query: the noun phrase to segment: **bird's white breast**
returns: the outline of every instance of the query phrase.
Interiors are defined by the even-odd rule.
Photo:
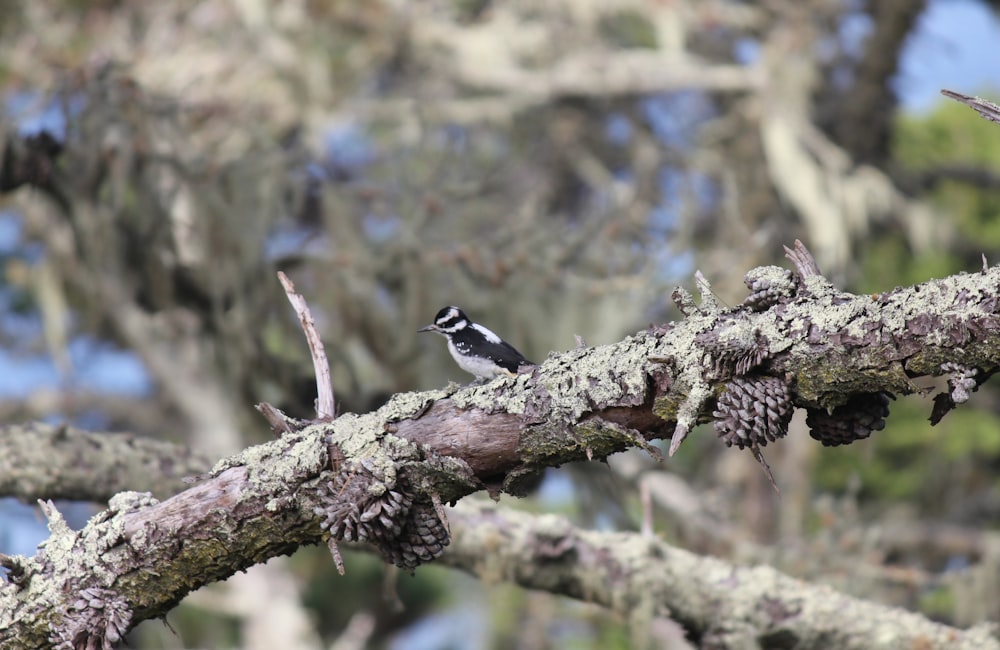
[[[449,338],[448,343],[448,349],[451,355],[458,365],[464,370],[480,378],[492,379],[503,372],[501,368],[488,359],[462,355],[456,348],[453,342]]]

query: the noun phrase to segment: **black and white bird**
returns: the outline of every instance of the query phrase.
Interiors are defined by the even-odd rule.
[[[523,356],[520,352],[489,329],[470,320],[462,310],[455,306],[446,306],[438,312],[433,323],[417,331],[420,332],[434,331],[447,338],[449,351],[456,362],[462,369],[474,375],[479,381],[491,379],[501,375],[515,375],[520,367],[534,365]]]

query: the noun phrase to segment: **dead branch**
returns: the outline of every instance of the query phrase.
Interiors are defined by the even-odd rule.
[[[317,401],[316,410],[318,419],[332,419],[336,417],[335,399],[329,365],[322,341],[306,301],[295,289],[294,284],[287,275],[280,271],[277,275],[299,319],[308,343],[313,363],[317,386]]]
[[[967,95],[946,89],[939,91],[944,95],[968,106],[972,108],[984,118],[990,121],[1000,123],[1000,105],[980,97]]]

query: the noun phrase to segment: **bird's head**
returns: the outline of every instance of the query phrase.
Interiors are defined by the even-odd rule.
[[[424,332],[431,331],[446,335],[452,334],[468,326],[470,322],[468,318],[461,309],[455,306],[447,306],[438,311],[433,323],[418,330],[418,332]]]

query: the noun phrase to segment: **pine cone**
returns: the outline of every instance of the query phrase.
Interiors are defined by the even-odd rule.
[[[394,539],[401,533],[413,499],[403,492],[378,480],[368,469],[359,464],[349,469],[342,469],[323,491],[326,498],[323,507],[314,510],[322,518],[321,527],[337,540],[374,542]]]
[[[133,613],[123,598],[113,590],[97,587],[81,589],[78,598],[63,615],[62,621],[54,627],[49,640],[56,647],[63,647],[111,650],[123,640],[129,626]]]
[[[796,292],[798,287],[796,277],[790,270],[775,266],[766,266],[753,268],[744,276],[744,282],[751,292],[749,296],[742,303],[755,311],[763,311],[776,304],[790,300]]]
[[[819,441],[825,446],[845,445],[868,437],[874,431],[882,430],[885,425],[885,418],[889,413],[889,405],[891,394],[883,392],[858,394],[851,397],[848,402],[835,408],[831,414],[822,409],[807,409],[807,422],[811,437]]]
[[[450,541],[450,535],[431,500],[414,503],[413,496],[400,489],[398,483],[381,480],[372,473],[371,469],[359,463],[344,469],[323,489],[324,505],[313,510],[321,519],[320,526],[336,540],[368,542],[374,545],[384,559],[404,569],[411,570],[440,556]]]
[[[714,330],[709,330],[698,334],[695,338],[696,343],[706,350],[716,378],[745,375],[768,359],[770,342],[764,334],[756,330],[741,338],[734,337],[723,340],[718,331]]]
[[[432,561],[441,555],[450,542],[450,534],[440,519],[433,505],[429,502],[415,504],[409,513],[400,536],[394,539],[377,541],[376,545],[384,558],[399,567],[411,571],[421,564]]]
[[[713,426],[718,436],[729,446],[735,445],[742,449],[749,446],[763,446],[785,436],[793,410],[789,388],[785,381],[775,377],[759,376],[755,377],[738,377],[726,383],[724,392],[718,397]]]

